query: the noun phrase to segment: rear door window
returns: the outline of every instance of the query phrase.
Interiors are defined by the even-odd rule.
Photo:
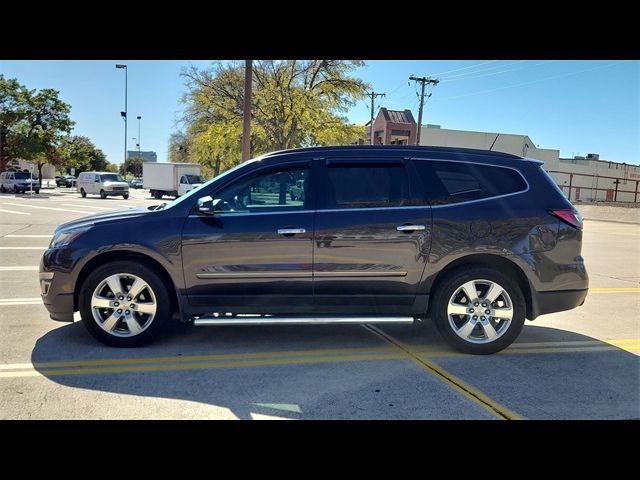
[[[431,205],[442,205],[483,199],[515,193],[526,190],[527,185],[522,176],[515,169],[470,163],[441,161],[415,160],[414,165],[423,184],[426,197]]]
[[[327,174],[325,207],[331,209],[374,208],[387,208],[420,205],[420,201],[412,193],[407,170],[403,162],[377,162],[327,161]]]

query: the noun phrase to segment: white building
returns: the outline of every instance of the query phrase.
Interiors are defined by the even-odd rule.
[[[34,176],[38,176],[38,169],[36,163],[31,161],[20,159],[11,159],[7,164],[6,171],[26,171],[31,172]],[[50,164],[46,164],[42,166],[42,179],[53,179],[55,176],[55,167]]]
[[[571,201],[601,201],[640,202],[640,165],[629,164],[600,160],[598,154],[590,154],[585,157],[560,158],[559,150],[538,148],[527,135],[523,135],[444,129],[437,125],[428,125],[421,128],[420,145],[457,147],[490,150],[497,151],[540,160],[544,162],[544,167],[551,175]]]

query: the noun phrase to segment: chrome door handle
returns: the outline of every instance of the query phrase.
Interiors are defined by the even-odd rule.
[[[405,232],[418,231],[425,230],[427,226],[423,225],[400,225],[402,226],[397,226],[397,231]]]
[[[277,232],[278,234],[283,235],[301,234],[306,232],[306,229],[302,228],[285,228],[283,229],[278,229]]]

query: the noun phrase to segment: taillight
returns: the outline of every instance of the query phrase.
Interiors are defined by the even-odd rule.
[[[561,220],[577,229],[583,229],[583,218],[577,210],[573,209],[560,209],[558,210],[549,210],[549,213],[553,215]]]

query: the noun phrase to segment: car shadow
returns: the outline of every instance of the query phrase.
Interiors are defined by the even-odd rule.
[[[103,346],[91,338],[80,323],[76,322],[53,330],[38,339],[32,351],[31,362],[40,374],[59,385],[115,394],[182,400],[229,410],[238,419],[252,419],[259,415],[293,418],[449,418],[444,412],[447,403],[460,401],[458,393],[446,391],[452,398],[444,401],[428,389],[418,388],[416,379],[430,377],[393,347],[360,326],[242,326],[173,328],[171,334],[146,347],[134,349],[116,349]],[[491,398],[526,418],[639,418],[640,395],[639,358],[633,353],[587,336],[547,327],[526,326],[518,342],[504,352],[488,356],[459,355],[444,344],[431,324],[422,325],[384,326],[383,330]],[[366,356],[386,352],[396,355],[389,359],[374,359]],[[391,410],[392,402],[412,404],[403,410]],[[436,384],[440,381],[433,377],[428,379]],[[467,418],[461,410],[459,418]],[[341,361],[343,355],[351,358]]]

